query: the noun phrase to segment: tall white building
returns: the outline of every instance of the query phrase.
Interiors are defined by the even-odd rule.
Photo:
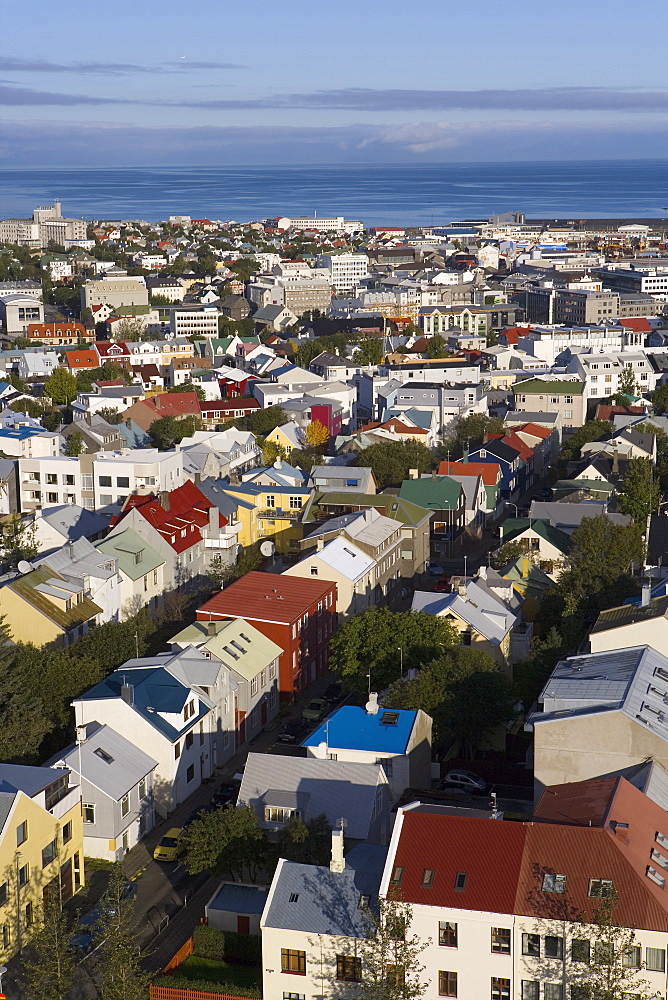
[[[360,253],[341,253],[343,254],[322,255],[317,258],[317,267],[326,269],[331,275],[331,284],[338,294],[342,291],[352,291],[360,281],[368,275],[368,255]]]

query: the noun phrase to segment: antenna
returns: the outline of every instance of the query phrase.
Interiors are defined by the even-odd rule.
[[[340,817],[336,822],[340,830],[343,831],[347,826],[347,819],[344,817]]]
[[[32,571],[32,565],[26,560],[21,559],[17,565],[17,569],[20,574],[24,575]]]
[[[139,658],[138,637],[138,631],[135,631],[134,635],[135,639],[136,647],[136,656],[137,660]]]

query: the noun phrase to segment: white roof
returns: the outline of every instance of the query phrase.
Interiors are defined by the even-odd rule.
[[[301,562],[312,562],[315,557],[353,582],[356,582],[363,578],[375,565],[376,561],[350,542],[342,538],[337,538],[330,542],[320,551],[313,554]]]

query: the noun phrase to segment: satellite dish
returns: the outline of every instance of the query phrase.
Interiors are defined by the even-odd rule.
[[[328,746],[327,742],[322,742],[318,744],[318,750],[319,750],[324,753],[328,751]]]
[[[26,560],[20,560],[17,565],[18,572],[24,575],[31,572],[33,568],[31,564]]]
[[[274,555],[275,549],[275,543],[269,540],[265,540],[260,546],[260,550],[261,554],[265,557],[270,557]]]

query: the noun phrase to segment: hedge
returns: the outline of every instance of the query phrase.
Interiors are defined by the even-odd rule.
[[[200,925],[195,928],[193,935],[194,943],[194,954],[199,957],[248,966],[261,966],[262,960],[262,952],[261,939],[260,935],[243,935],[229,931],[224,931],[205,925]]]
[[[226,994],[233,997],[247,997],[256,1000],[262,1000],[262,990],[243,987],[230,983],[214,983],[203,980],[195,980],[177,973],[165,975],[156,981],[155,985],[206,993],[219,994]]]

